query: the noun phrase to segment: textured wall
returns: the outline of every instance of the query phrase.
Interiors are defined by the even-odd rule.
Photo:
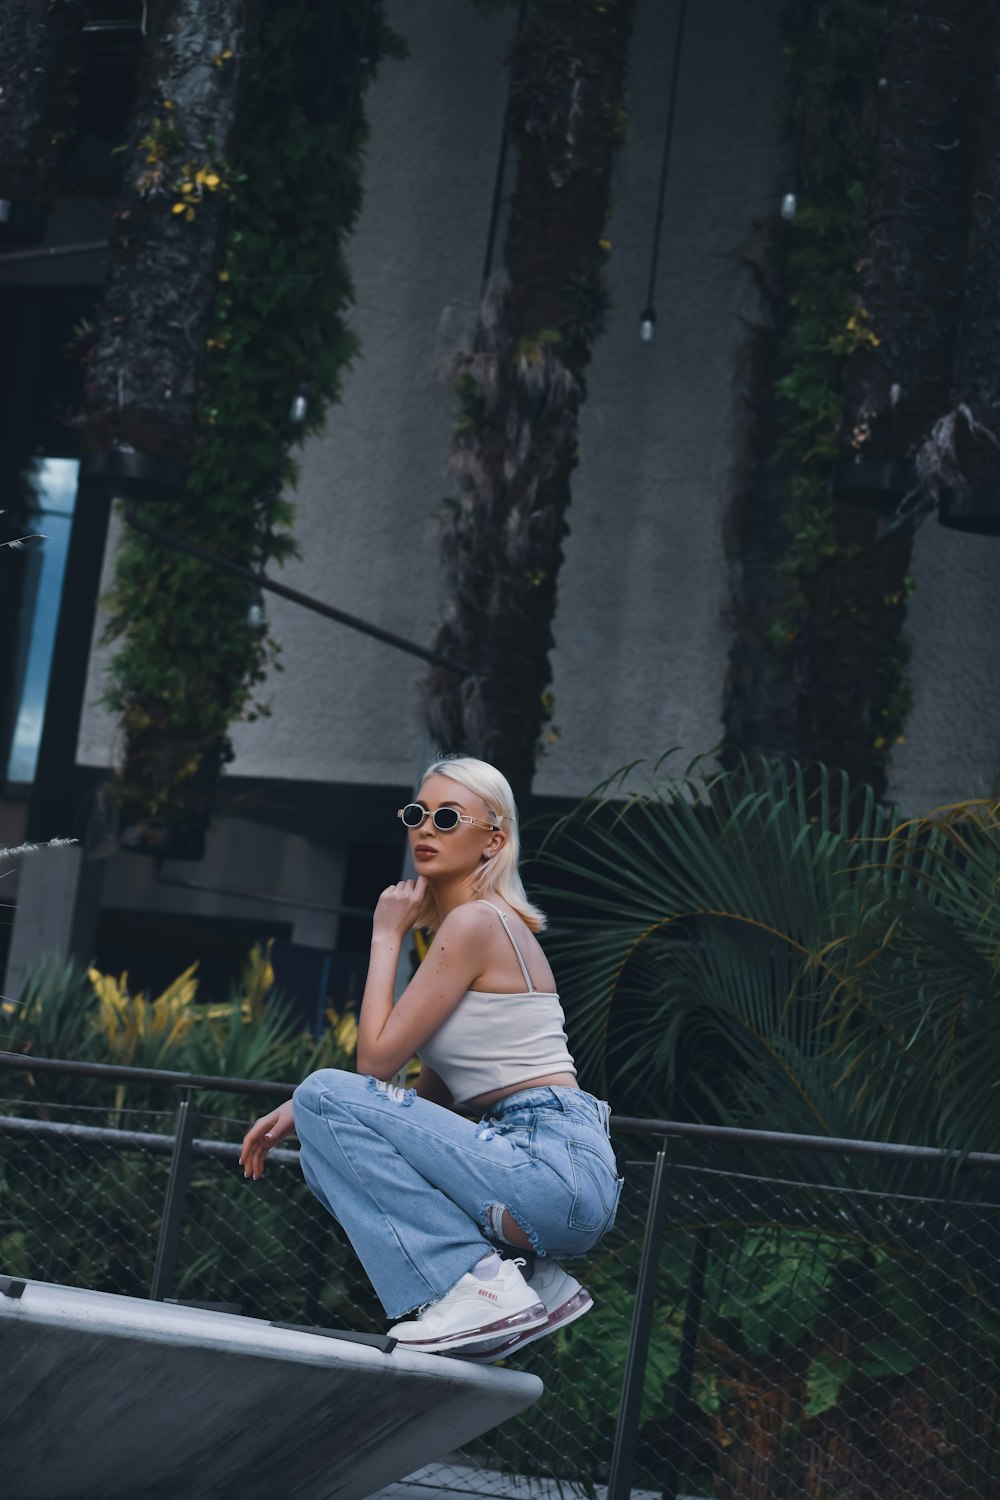
[[[721,530],[733,449],[733,369],[745,318],[758,311],[741,257],[755,217],[775,212],[780,92],[780,53],[772,4],[708,0],[688,6],[655,297],[657,320],[653,343],[640,344],[637,325],[646,299],[677,6],[640,1],[630,75],[630,142],[619,164],[610,234],[613,313],[593,366],[555,628],[555,720],[561,739],[542,764],[535,786],[546,793],[583,791],[633,758],[655,758],[676,744],[686,756],[711,748],[719,741],[729,638],[725,612],[729,584]]]
[[[919,813],[944,803],[992,791],[1000,750],[1000,637],[997,627],[997,569],[1000,562],[1000,540],[966,535],[942,528],[932,520],[925,523],[916,540],[911,570],[917,588],[909,604],[906,627],[912,642],[911,674],[915,691],[915,705],[905,729],[905,744],[894,751],[889,793],[906,813]]]
[[[640,0],[630,82],[630,139],[619,163],[610,228],[613,311],[593,364],[555,632],[556,745],[539,771],[538,790],[576,794],[624,762],[680,744],[688,754],[711,747],[719,737],[728,639],[724,615],[728,584],[721,529],[731,451],[733,361],[754,302],[740,256],[755,217],[775,211],[780,64],[772,1],[701,0],[689,8],[658,280],[656,341],[640,344],[637,318],[645,301],[676,15],[676,0]],[[512,33],[512,17],[485,22],[462,0],[393,0],[390,16],[411,45],[408,63],[387,63],[370,97],[371,126],[363,215],[351,249],[363,354],[323,435],[303,452],[298,531],[305,557],[283,571],[289,583],[425,644],[432,638],[442,598],[433,516],[444,492],[453,406],[438,377],[442,358],[459,337],[478,293],[505,90],[501,61]],[[353,782],[408,782],[428,749],[415,709],[419,662],[275,600],[269,604],[287,669],[267,686],[275,717],[237,730],[238,774]],[[94,705],[101,688],[96,659],[79,750],[84,762],[106,765],[114,731]]]

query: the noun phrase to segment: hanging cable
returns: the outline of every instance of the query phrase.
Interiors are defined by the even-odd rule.
[[[510,113],[510,100],[508,87],[502,126],[500,146],[498,153],[484,261],[480,284],[480,302],[485,293],[492,271],[496,239],[502,203],[508,151],[508,132]],[[515,31],[515,45],[521,34],[526,20],[530,0],[521,0]]]
[[[673,133],[680,62],[687,0],[679,0],[672,69],[662,156],[654,233],[646,300],[645,306],[640,316],[640,339],[644,342],[652,342],[656,320],[655,294],[665,195]]]

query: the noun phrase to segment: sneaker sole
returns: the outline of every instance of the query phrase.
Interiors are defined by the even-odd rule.
[[[499,1338],[506,1342],[513,1330],[517,1330],[517,1336],[540,1327],[548,1322],[549,1317],[542,1302],[538,1302],[531,1307],[490,1324],[484,1324],[475,1329],[463,1331],[435,1339],[410,1340],[396,1339],[396,1346],[411,1352],[439,1353],[455,1350],[471,1344],[479,1344],[488,1339],[492,1342]]]
[[[593,1307],[593,1300],[586,1288],[581,1287],[566,1302],[547,1316],[544,1325],[508,1338],[483,1349],[472,1348],[463,1350],[460,1357],[482,1363],[499,1362],[535,1341],[569,1325],[581,1317]]]

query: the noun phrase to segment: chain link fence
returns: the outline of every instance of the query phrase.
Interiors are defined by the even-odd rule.
[[[916,1152],[867,1157],[784,1148],[751,1133],[702,1131],[697,1139],[643,1133],[634,1123],[618,1140],[626,1158],[626,1186],[616,1227],[574,1271],[594,1296],[595,1308],[578,1322],[522,1351],[511,1363],[540,1374],[547,1391],[538,1405],[412,1479],[418,1488],[498,1497],[593,1496],[611,1481],[612,1491],[719,1500],[1000,1500],[1000,1161],[976,1166]],[[163,1230],[177,1114],[164,1093],[162,1107],[132,1107],[120,1089],[111,1104],[74,1100],[73,1081],[36,1076],[29,1088],[0,1101],[0,1273],[148,1297]],[[294,1151],[274,1151],[261,1181],[247,1184],[237,1163],[238,1143],[261,1103],[202,1095],[183,1193],[169,1295],[276,1321],[381,1334],[386,1320],[348,1243],[304,1187]],[[631,1379],[635,1424],[623,1437],[618,1423]],[[642,1264],[654,1269],[643,1294],[648,1310],[634,1317]]]

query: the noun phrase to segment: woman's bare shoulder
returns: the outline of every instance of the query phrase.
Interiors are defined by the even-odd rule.
[[[479,935],[497,920],[496,910],[485,901],[473,899],[457,906],[447,913],[438,929],[438,936],[446,932],[457,937],[465,935]]]

